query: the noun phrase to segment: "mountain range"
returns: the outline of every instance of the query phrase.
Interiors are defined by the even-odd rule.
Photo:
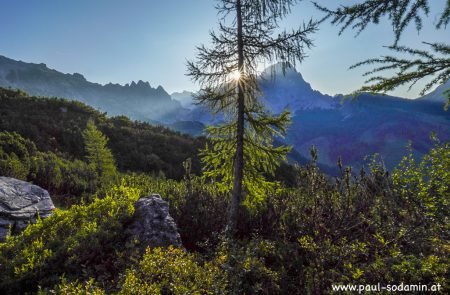
[[[44,63],[38,64],[17,61],[0,55],[0,87],[16,89],[20,89],[32,95],[50,97],[61,97],[80,101],[106,112],[110,115],[125,115],[133,119],[150,122],[160,121],[163,122],[170,122],[180,114],[184,110],[179,102],[172,99],[162,86],[154,88],[147,82],[139,81],[124,85],[110,83],[105,85],[90,82],[85,79],[83,75],[77,73],[71,74],[65,74],[49,68]]]
[[[292,122],[285,139],[278,138],[276,142],[289,144],[294,147],[290,159],[304,163],[309,156],[309,148],[314,145],[318,149],[319,163],[323,169],[332,174],[337,174],[336,160],[341,156],[343,163],[358,169],[366,164],[365,155],[379,154],[388,168],[395,166],[407,152],[406,146],[410,143],[413,154],[418,157],[427,152],[432,145],[430,135],[432,131],[443,141],[450,140],[450,113],[444,111],[444,91],[450,87],[450,81],[425,96],[414,100],[384,95],[361,94],[356,97],[349,97],[342,95],[329,96],[313,89],[294,68],[288,68],[283,72],[280,65],[276,64],[263,71],[259,78],[259,85],[263,93],[262,100],[270,111],[278,113],[285,109],[290,109],[292,116]],[[194,94],[186,91],[170,95],[160,86],[152,88],[148,82],[139,81],[124,85],[112,84],[101,85],[87,81],[81,74],[63,74],[44,65],[21,62],[0,56],[0,86],[21,89],[32,95],[63,97],[82,101],[111,115],[125,115],[133,119],[166,125],[178,131],[196,136],[202,134],[205,125],[213,124],[223,120],[220,115],[213,116],[204,107],[193,104]]]
[[[433,92],[417,99],[406,99],[393,96],[363,93],[356,97],[340,95],[330,96],[313,89],[294,68],[288,68],[283,72],[279,64],[267,68],[258,79],[263,95],[262,99],[269,110],[276,113],[288,108],[292,115],[292,122],[285,139],[277,139],[277,142],[290,144],[294,149],[290,159],[303,163],[309,158],[311,145],[318,149],[318,159],[322,169],[332,174],[338,174],[337,161],[340,157],[344,163],[358,169],[366,165],[370,159],[365,159],[367,155],[378,154],[386,166],[391,169],[398,164],[407,152],[407,147],[410,142],[413,154],[418,158],[428,151],[433,144],[430,136],[433,131],[443,141],[450,140],[450,113],[444,110],[445,99],[444,91],[450,88],[450,81],[436,88]],[[188,121],[178,122],[172,127],[177,130],[195,135],[200,134],[203,127],[198,121],[208,125],[221,120],[220,116],[213,117],[204,107],[194,106],[188,114]],[[184,92],[184,100],[186,104],[188,94]]]

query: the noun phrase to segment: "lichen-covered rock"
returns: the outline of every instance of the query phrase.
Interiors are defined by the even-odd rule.
[[[153,247],[166,247],[170,245],[181,247],[182,245],[180,236],[178,232],[176,223],[169,213],[169,206],[167,202],[161,199],[159,195],[154,194],[150,196],[140,198],[135,204],[135,211],[133,220],[128,229],[133,239],[138,240],[142,245]]]
[[[11,227],[13,233],[17,233],[24,229],[30,222],[35,222],[38,215],[42,218],[50,216],[55,208],[48,192],[38,186],[30,184],[30,183],[12,178],[0,176],[0,241],[4,240]]]

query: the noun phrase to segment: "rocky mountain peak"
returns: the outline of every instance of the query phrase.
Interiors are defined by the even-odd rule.
[[[87,81],[85,77],[81,74],[77,73],[74,73],[72,76],[76,79],[83,81]]]
[[[262,73],[259,80],[260,87],[263,92],[263,100],[268,108],[277,114],[285,109],[289,109],[292,112],[304,109],[334,109],[336,106],[336,100],[313,89],[309,83],[305,81],[302,75],[290,64],[277,63],[265,69]]]

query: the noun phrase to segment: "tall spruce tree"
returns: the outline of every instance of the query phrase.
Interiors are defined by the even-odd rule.
[[[318,2],[314,2],[315,6],[326,15],[323,20],[330,19],[331,23],[341,27],[339,34],[348,29],[354,29],[359,34],[371,24],[378,24],[383,17],[387,18],[391,23],[395,37],[392,45],[387,48],[398,54],[369,59],[355,64],[351,68],[359,67],[365,65],[372,65],[376,66],[365,73],[369,78],[366,83],[359,91],[383,92],[391,91],[402,85],[409,84],[410,88],[420,80],[430,78],[420,92],[423,94],[435,85],[447,82],[450,78],[450,45],[447,39],[432,43],[423,42],[429,49],[417,49],[406,46],[402,46],[398,44],[404,31],[409,25],[414,24],[418,32],[422,29],[424,18],[430,14],[429,0],[364,0],[341,6],[336,9],[326,7]],[[433,0],[433,2],[441,2],[443,6],[442,11],[434,20],[435,30],[445,30],[450,21],[450,0]],[[447,108],[450,103],[450,89],[446,91],[448,99]],[[388,76],[383,76],[379,74],[388,70]]]
[[[289,13],[296,0],[219,0],[217,5],[220,21],[218,32],[210,32],[212,43],[211,47],[199,46],[196,60],[188,62],[188,75],[202,87],[197,99],[199,104],[207,105],[213,113],[224,113],[226,123],[207,129],[211,143],[202,152],[202,159],[204,166],[204,175],[217,180],[221,189],[231,191],[231,200],[226,231],[228,237],[233,238],[236,232],[240,211],[240,206],[244,203],[251,206],[262,200],[268,189],[275,185],[264,177],[267,173],[272,173],[289,151],[289,147],[273,145],[273,136],[283,136],[290,120],[289,112],[285,111],[278,115],[273,115],[266,111],[258,98],[261,94],[257,81],[258,66],[264,62],[281,62],[284,69],[303,60],[305,56],[305,50],[313,46],[309,35],[317,30],[317,23],[311,20],[298,28],[288,32],[278,29],[278,22]]]
[[[107,145],[108,140],[96,127],[93,120],[88,121],[86,129],[83,132],[83,137],[85,144],[86,154],[86,158],[89,164],[95,172],[101,185],[107,184],[112,181],[117,174],[117,170],[113,156],[111,152],[106,145]]]

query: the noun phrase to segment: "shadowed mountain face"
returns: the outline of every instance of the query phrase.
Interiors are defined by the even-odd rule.
[[[296,150],[303,156],[307,155],[312,144],[318,148],[319,156],[319,163],[335,168],[338,157],[342,157],[344,164],[353,166],[358,169],[365,164],[364,157],[368,155],[379,154],[389,169],[398,164],[407,151],[406,146],[411,142],[412,151],[418,157],[427,152],[433,144],[429,136],[433,131],[442,140],[450,140],[450,114],[444,111],[441,103],[436,103],[424,101],[414,101],[385,96],[375,96],[367,94],[361,94],[356,100],[346,101],[339,108],[332,110],[298,110],[293,117],[292,124],[285,141],[293,145]]]
[[[87,81],[81,74],[64,74],[55,70],[50,69],[44,64],[36,64],[17,61],[1,56],[0,57],[0,87],[21,89],[31,95],[53,97],[61,97],[80,101],[106,112],[111,115],[125,115],[133,119],[152,122],[151,121],[173,122],[184,110],[179,102],[172,99],[168,93],[160,86],[156,88],[152,88],[148,82],[139,81],[124,85],[112,84],[101,85]]]
[[[274,65],[263,72],[259,80],[265,106],[274,113],[279,113],[285,109],[290,109],[292,116],[292,122],[286,138],[276,140],[292,145],[295,151],[289,159],[302,162],[309,157],[309,150],[313,145],[318,149],[319,163],[328,173],[333,174],[338,172],[337,164],[338,157],[342,158],[344,165],[349,165],[358,170],[368,162],[364,160],[367,155],[379,154],[387,167],[391,168],[398,164],[404,155],[408,152],[406,147],[411,141],[413,153],[418,157],[427,152],[432,145],[430,137],[432,131],[442,140],[450,140],[450,113],[444,111],[444,100],[442,93],[445,85],[440,87],[422,99],[412,100],[383,95],[362,94],[355,98],[346,98],[342,95],[331,97],[313,89],[310,84],[304,81],[300,73],[292,68],[286,69],[284,76],[280,65]],[[202,127],[192,121],[199,121],[207,125],[216,123],[218,116],[212,117],[204,107],[194,107],[188,115],[189,120],[176,125],[177,130],[193,134],[200,134],[200,130],[194,129]]]
[[[337,171],[336,164],[339,157],[343,160],[344,165],[349,165],[358,170],[368,162],[364,158],[368,155],[379,154],[389,170],[397,165],[407,152],[406,146],[411,142],[412,152],[418,157],[427,152],[433,144],[430,138],[432,131],[442,140],[450,140],[450,113],[444,111],[443,89],[449,86],[444,84],[428,95],[434,99],[425,99],[412,100],[383,95],[362,94],[355,98],[344,98],[343,94],[332,97],[313,90],[309,84],[303,80],[302,76],[293,69],[288,69],[283,76],[280,66],[276,65],[263,72],[263,77],[267,77],[269,72],[273,74],[269,78],[260,82],[264,95],[263,99],[270,110],[277,114],[285,108],[291,109],[292,115],[292,124],[284,141],[292,146],[302,157],[309,157],[309,150],[313,145],[318,149],[319,163],[324,166],[328,166],[330,171]]]
[[[339,101],[328,95],[325,95],[316,90],[312,89],[311,85],[304,80],[301,74],[291,67],[285,69],[284,74],[280,63],[276,64],[264,70],[259,79],[259,85],[262,92],[262,100],[268,109],[275,113],[280,113],[285,109],[289,109],[293,113],[298,110],[327,109],[334,109],[339,106]]]

